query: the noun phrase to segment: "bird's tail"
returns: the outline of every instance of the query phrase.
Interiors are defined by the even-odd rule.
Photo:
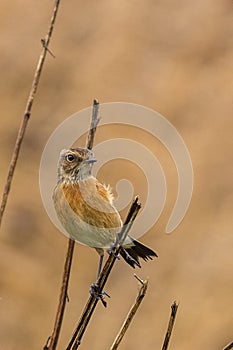
[[[139,260],[139,258],[141,258],[145,261],[154,259],[152,258],[154,257],[158,257],[158,255],[152,250],[146,246],[135,240],[133,240],[131,245],[127,246],[123,246],[120,252],[120,253],[123,258],[131,267],[135,268],[135,266],[141,267]]]

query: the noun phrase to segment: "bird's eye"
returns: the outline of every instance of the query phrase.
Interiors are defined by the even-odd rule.
[[[66,160],[69,162],[72,162],[74,159],[75,158],[73,154],[69,154],[66,156]]]

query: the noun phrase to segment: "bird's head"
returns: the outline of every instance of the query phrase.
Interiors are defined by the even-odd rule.
[[[84,148],[71,148],[69,149],[63,149],[60,153],[59,163],[58,168],[58,181],[73,182],[84,179],[91,175],[91,171],[93,163],[96,162],[92,151],[88,149]]]

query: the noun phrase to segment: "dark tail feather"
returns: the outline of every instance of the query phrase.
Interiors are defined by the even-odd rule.
[[[122,248],[120,253],[121,255],[124,259],[131,267],[135,268],[135,266],[141,267],[139,260],[139,258],[141,258],[145,261],[154,259],[152,258],[154,257],[158,257],[156,253],[152,250],[139,242],[135,240],[133,240],[133,245],[128,247],[127,246]]]
[[[135,266],[141,267],[140,262],[139,264],[139,260],[136,254],[135,257],[131,257],[133,256],[129,253],[128,254],[128,249],[122,248],[120,252],[120,253],[123,258],[131,267],[135,268]]]

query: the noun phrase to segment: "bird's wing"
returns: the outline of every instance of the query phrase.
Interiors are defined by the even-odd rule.
[[[63,184],[62,189],[65,199],[67,203],[80,220],[86,222],[90,225],[101,228],[108,228],[110,229],[115,228],[117,232],[122,225],[122,222],[119,214],[115,207],[112,204],[110,200],[111,196],[111,192],[104,186],[98,183],[90,184],[82,188],[77,184],[69,185]]]
[[[107,186],[98,182],[96,182],[96,188],[98,193],[102,198],[103,199],[106,201],[110,202],[111,206],[113,203],[114,197],[112,191],[111,192],[111,187],[109,185]]]

